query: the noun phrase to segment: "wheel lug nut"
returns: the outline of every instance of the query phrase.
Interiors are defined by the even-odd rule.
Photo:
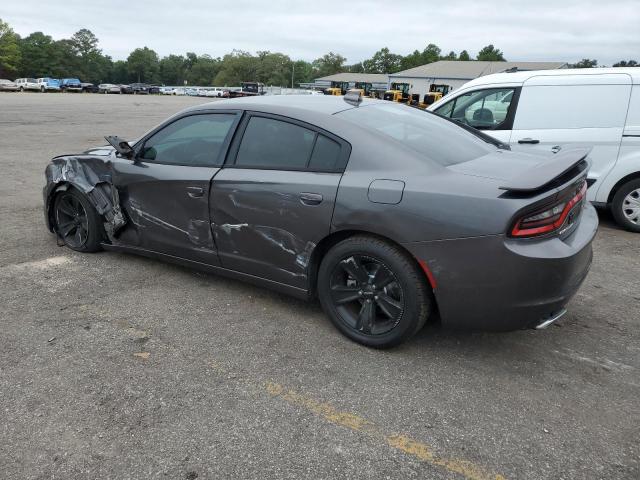
[[[378,295],[374,296],[374,300],[378,300],[378,296],[376,296]]]
[[[361,296],[363,295],[363,291],[361,290],[357,293]]]

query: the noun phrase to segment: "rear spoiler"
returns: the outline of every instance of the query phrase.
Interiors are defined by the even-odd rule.
[[[548,160],[529,169],[509,180],[503,185],[499,189],[515,192],[530,192],[538,190],[546,186],[576,167],[580,162],[584,161],[592,149],[589,147],[577,147],[564,150],[554,155]]]

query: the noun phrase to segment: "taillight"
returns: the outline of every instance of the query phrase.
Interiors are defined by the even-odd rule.
[[[511,236],[518,237],[529,237],[542,235],[550,233],[562,227],[573,208],[585,198],[587,190],[587,185],[584,181],[576,193],[571,197],[566,197],[554,204],[547,206],[540,210],[528,213],[517,221],[513,227],[511,232]]]

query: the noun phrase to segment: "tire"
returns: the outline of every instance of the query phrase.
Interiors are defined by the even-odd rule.
[[[42,92],[40,93],[45,93],[45,88],[43,85],[40,90]]]
[[[100,216],[84,194],[72,188],[66,191],[59,192],[54,199],[53,208],[54,229],[59,238],[61,238],[66,246],[76,251],[83,252],[96,252],[101,250],[101,242],[105,237],[104,228]]]
[[[19,89],[19,90],[22,94],[24,92],[24,88],[21,86]]]
[[[625,229],[634,232],[640,233],[640,179],[635,179],[623,184],[617,191],[613,198],[611,206],[612,215],[618,224]]]
[[[339,331],[352,340],[370,347],[387,348],[395,346],[409,339],[423,327],[431,312],[433,303],[431,288],[426,284],[425,276],[413,258],[397,246],[375,237],[358,235],[342,241],[329,250],[322,260],[318,273],[317,289],[319,299],[324,311]]]

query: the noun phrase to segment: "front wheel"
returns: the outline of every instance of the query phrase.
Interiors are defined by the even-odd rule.
[[[74,188],[60,193],[54,198],[54,218],[55,232],[63,241],[66,246],[74,250],[82,252],[95,252],[101,250],[100,244],[104,237],[104,231],[100,216],[85,196]]]
[[[620,187],[614,196],[611,207],[613,216],[618,224],[627,230],[634,232],[640,232],[640,179],[636,179],[628,182]]]
[[[335,245],[323,258],[318,274],[318,294],[322,307],[333,323],[345,336],[364,345],[379,348],[388,348],[406,341],[423,327],[431,311],[432,295],[423,274],[412,257],[395,245],[374,237],[364,236],[353,236]]]

